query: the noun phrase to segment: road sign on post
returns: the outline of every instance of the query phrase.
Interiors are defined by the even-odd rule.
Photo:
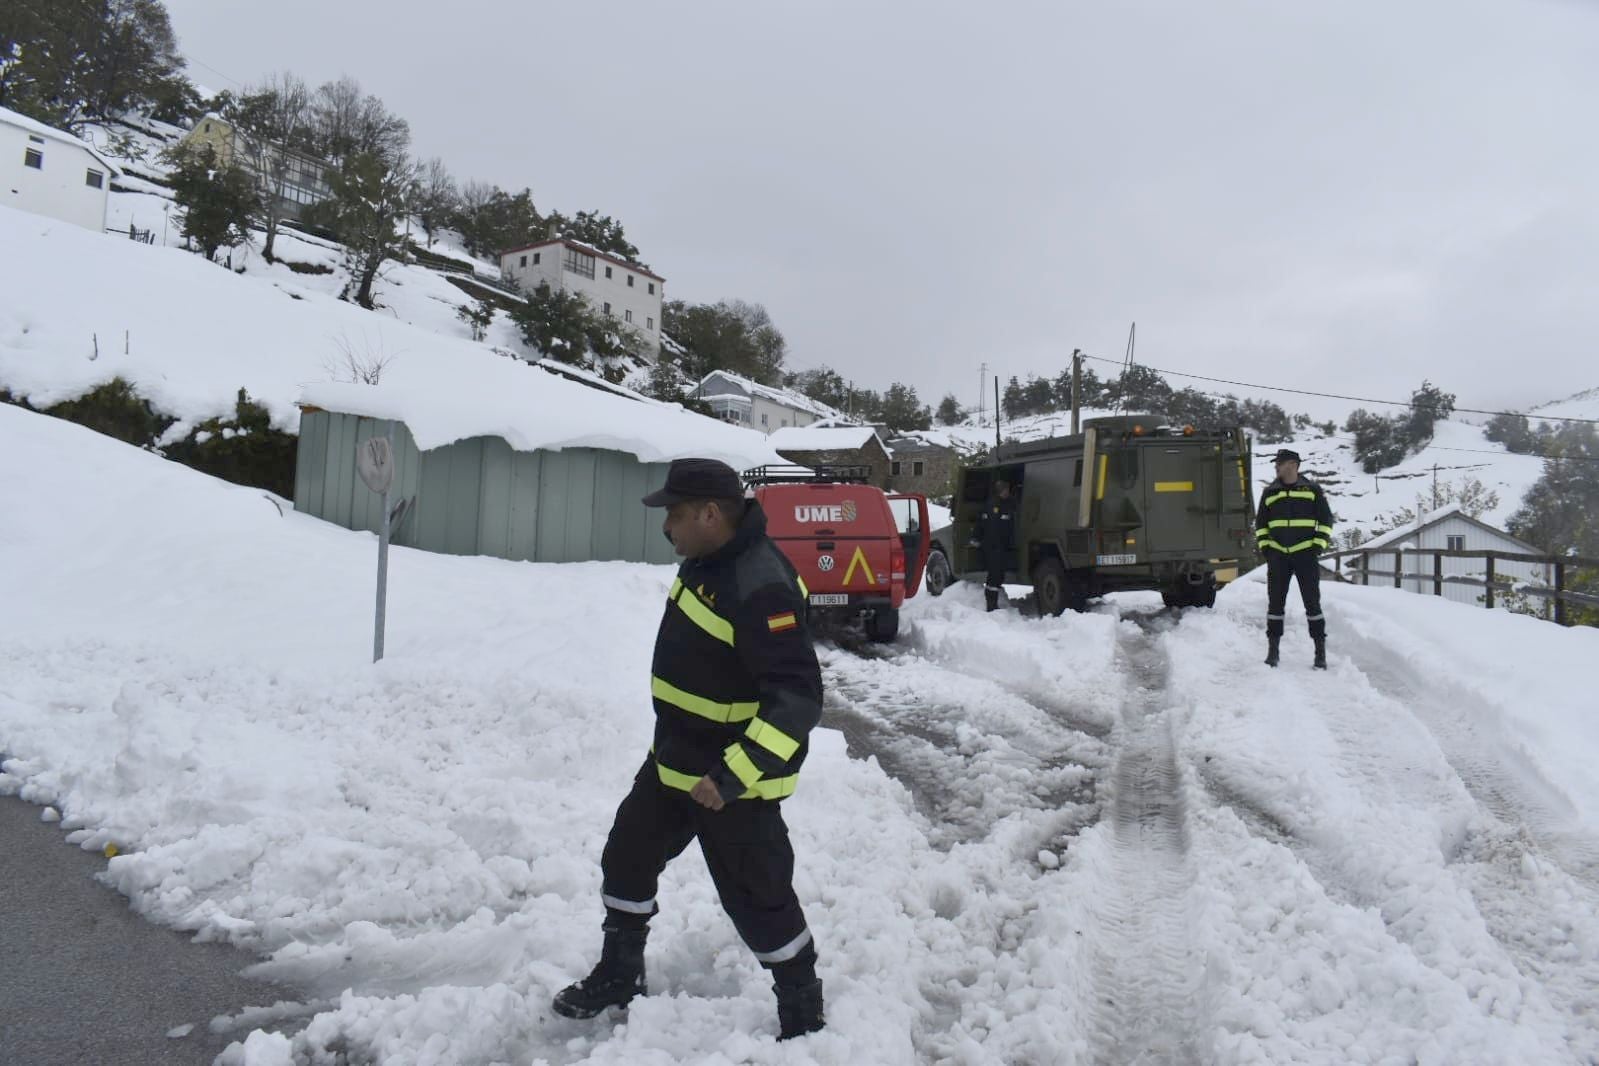
[[[394,423],[390,420],[385,438],[372,437],[357,448],[356,462],[358,474],[369,489],[381,496],[381,521],[376,590],[373,663],[379,662],[383,657],[386,614],[387,563],[391,529],[390,491],[394,475],[393,442]]]

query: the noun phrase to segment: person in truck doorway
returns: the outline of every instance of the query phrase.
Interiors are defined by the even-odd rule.
[[[818,1030],[824,1026],[823,994],[813,937],[793,887],[794,858],[780,801],[792,794],[822,707],[822,680],[805,617],[806,603],[796,572],[766,532],[766,517],[731,467],[710,459],[685,459],[672,462],[664,488],[643,498],[645,506],[667,508],[663,531],[684,560],[673,583],[654,647],[651,684],[655,717],[654,744],[617,811],[601,860],[604,941],[600,960],[589,976],[557,993],[552,1008],[565,1017],[588,1018],[647,993],[643,958],[649,921],[655,913],[658,876],[696,837],[723,905],[741,937],[773,978],[782,1041]]]
[[[1276,478],[1263,491],[1256,519],[1256,537],[1268,567],[1267,666],[1278,666],[1290,581],[1297,581],[1314,647],[1313,668],[1326,669],[1326,623],[1319,598],[1320,552],[1330,546],[1334,520],[1325,494],[1321,487],[1299,475],[1300,455],[1284,448],[1275,455]]]
[[[1016,501],[1012,495],[1010,482],[1002,478],[995,481],[993,498],[979,515],[975,536],[986,572],[984,589],[986,610],[991,613],[997,609],[1007,566],[1009,553],[1014,544]]]

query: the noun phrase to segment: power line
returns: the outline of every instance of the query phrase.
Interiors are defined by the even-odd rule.
[[[1419,405],[1413,401],[1401,401],[1377,399],[1302,389],[1245,382],[1163,369],[1145,365],[1145,369],[1166,376],[1173,376],[1229,385],[1236,387],[1258,389],[1355,402],[1414,408]],[[1504,416],[1599,425],[1599,419],[1570,416],[1541,415],[1527,412],[1497,411],[1455,407],[1454,412],[1494,416]],[[1084,358],[1123,366],[1123,361],[1083,353]]]
[[[46,24],[75,37],[80,35],[84,27],[66,23],[32,5],[21,0],[11,0],[11,4],[28,12]],[[239,81],[192,55],[180,50],[184,62],[192,62],[212,72],[242,89],[247,87],[245,83]]]

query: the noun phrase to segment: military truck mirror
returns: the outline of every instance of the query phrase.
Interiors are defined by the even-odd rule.
[[[356,463],[359,475],[370,490],[380,495],[387,492],[393,482],[394,468],[392,449],[389,440],[374,436],[357,448]]]

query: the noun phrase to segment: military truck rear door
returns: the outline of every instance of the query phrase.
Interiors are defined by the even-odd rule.
[[[1157,441],[1142,446],[1146,550],[1153,552],[1182,552],[1203,550],[1205,543],[1205,479],[1211,464],[1207,462],[1206,450],[1211,445],[1195,442],[1169,443]]]
[[[926,497],[920,494],[887,495],[905,552],[907,570],[905,580],[905,594],[907,598],[914,596],[918,591],[930,550],[929,518]]]

